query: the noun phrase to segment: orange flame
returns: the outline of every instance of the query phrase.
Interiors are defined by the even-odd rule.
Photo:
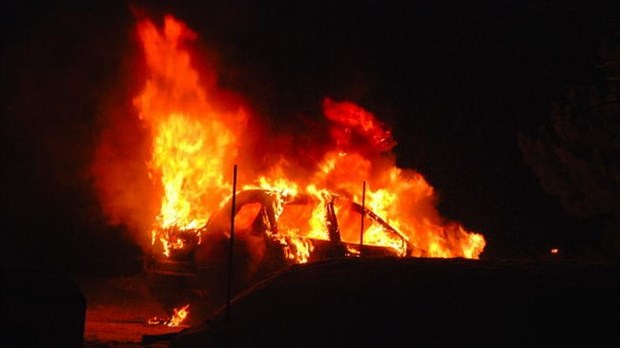
[[[559,249],[557,248],[551,248],[550,251],[551,254],[554,255],[558,254],[559,253]]]
[[[326,197],[333,201],[342,240],[348,242],[358,242],[360,237],[360,216],[347,215],[345,203],[334,197],[344,197],[355,202],[361,202],[363,181],[368,183],[365,195],[365,206],[403,235],[414,248],[413,256],[479,258],[485,246],[484,237],[440,216],[436,208],[436,193],[423,176],[414,170],[398,168],[392,150],[396,143],[389,129],[374,114],[351,102],[324,98],[323,113],[330,125],[331,144],[315,144],[319,156],[298,157],[277,153],[282,158],[241,187],[265,188],[283,193],[284,200],[303,193],[318,199],[311,211],[300,211],[297,216],[282,216],[282,228],[272,236],[282,243],[289,258],[299,263],[307,262],[313,249],[312,240],[329,240],[325,219],[328,207],[323,203]],[[150,74],[141,93],[134,100],[140,118],[152,133],[151,156],[147,164],[151,179],[161,191],[160,208],[151,230],[152,244],[160,243],[162,254],[169,255],[172,250],[185,248],[186,243],[179,235],[186,232],[201,235],[201,228],[230,192],[231,184],[226,175],[242,154],[240,150],[248,115],[243,107],[223,100],[225,94],[217,89],[213,78],[203,79],[191,63],[194,58],[184,46],[184,42],[195,39],[196,35],[181,22],[167,15],[161,31],[149,19],[139,23],[138,32]],[[369,220],[363,232],[364,244],[391,247],[404,255],[403,242]],[[358,255],[361,251],[350,247],[349,254]],[[256,168],[248,168],[246,172],[254,176]],[[260,141],[268,142],[271,137],[263,136]],[[216,76],[210,70],[208,76]]]
[[[163,319],[159,317],[153,317],[147,320],[147,325],[160,325],[170,327],[178,327],[182,325],[189,315],[189,304],[185,305],[186,306],[178,307],[173,309],[173,315],[167,319]]]
[[[183,40],[196,38],[194,34],[182,23],[167,15],[162,33],[148,20],[139,23],[138,30],[150,75],[142,92],[134,101],[140,112],[140,118],[149,125],[152,133],[152,157],[149,163],[151,178],[161,183],[162,195],[160,211],[152,231],[152,242],[161,241],[164,254],[169,255],[170,249],[183,248],[183,241],[174,237],[174,231],[194,231],[205,224],[211,213],[229,189],[229,182],[223,177],[234,161],[239,140],[239,129],[230,125],[245,123],[246,115],[242,108],[233,112],[219,110],[214,92],[206,90],[201,84],[198,72],[192,67],[190,53],[182,47]]]
[[[412,170],[401,169],[396,166],[394,156],[389,152],[394,144],[391,134],[373,114],[350,102],[336,102],[326,98],[323,104],[325,116],[333,121],[332,132],[336,148],[325,154],[313,179],[315,183],[360,202],[362,197],[360,182],[369,181],[364,204],[396,229],[405,234],[416,248],[420,250],[416,256],[478,258],[485,246],[485,241],[482,235],[468,231],[458,223],[444,221],[437,213],[435,192],[422,175]],[[391,246],[397,249],[400,242],[370,224],[364,232],[364,241],[369,244]],[[359,239],[359,225],[352,221],[340,226],[343,240],[353,242]]]
[[[177,327],[179,326],[185,321],[189,314],[189,304],[186,305],[180,308],[175,308],[173,311],[173,315],[170,320],[166,323],[166,326],[171,327]]]

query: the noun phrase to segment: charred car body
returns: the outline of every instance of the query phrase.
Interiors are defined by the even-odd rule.
[[[212,215],[204,227],[189,231],[166,231],[182,242],[183,247],[171,250],[171,255],[153,254],[146,260],[146,271],[152,276],[165,276],[183,278],[181,282],[177,278],[176,285],[183,284],[210,298],[215,302],[221,302],[226,287],[230,258],[230,232],[234,230],[233,269],[231,273],[235,292],[261,276],[289,265],[345,257],[399,257],[410,256],[414,249],[408,238],[370,210],[347,198],[329,193],[311,194],[290,194],[286,192],[258,188],[239,191],[235,196],[233,213],[233,200],[229,199]]]

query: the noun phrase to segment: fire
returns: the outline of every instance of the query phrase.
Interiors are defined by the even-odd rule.
[[[173,313],[171,317],[167,319],[163,319],[159,317],[154,317],[147,320],[147,325],[160,325],[170,327],[180,327],[187,318],[190,312],[189,309],[189,304],[181,307],[174,308]]]
[[[398,168],[393,150],[396,143],[388,126],[384,124],[371,112],[354,103],[324,98],[323,113],[330,127],[326,131],[332,143],[315,145],[320,154],[316,159],[294,157],[283,148],[273,155],[282,159],[260,168],[241,168],[247,175],[240,187],[267,189],[282,193],[276,215],[285,227],[267,234],[282,243],[289,259],[299,263],[307,262],[313,250],[312,240],[329,240],[330,226],[326,226],[324,217],[333,210],[340,215],[338,225],[343,242],[356,243],[360,241],[360,217],[345,212],[352,207],[346,200],[360,203],[364,195],[365,220],[362,243],[393,248],[404,256],[405,241],[414,247],[413,256],[479,258],[485,246],[484,236],[440,216],[436,208],[437,194],[421,174],[411,169]],[[196,34],[172,16],[166,16],[161,30],[149,20],[142,20],[137,27],[149,75],[140,94],[133,99],[140,119],[151,133],[151,155],[146,165],[151,179],[160,193],[159,210],[150,230],[152,243],[165,255],[186,248],[186,240],[180,236],[189,233],[200,237],[209,218],[229,195],[232,184],[228,174],[235,163],[249,154],[242,153],[242,140],[250,136],[244,129],[249,116],[244,107],[223,99],[226,94],[217,89],[214,71],[208,71],[205,79],[193,65],[194,58],[184,43],[196,39]],[[303,194],[317,199],[309,211],[299,211],[297,216],[279,216],[285,203]],[[382,219],[400,234],[401,239],[372,221]],[[359,255],[361,250],[349,247],[349,255]],[[269,142],[270,136],[259,136],[259,141]]]
[[[360,183],[368,181],[369,185],[365,193],[365,206],[377,214],[397,230],[405,234],[416,248],[424,251],[414,256],[478,258],[485,246],[485,241],[482,235],[468,231],[458,223],[444,221],[436,210],[436,193],[422,175],[414,171],[398,168],[390,151],[395,144],[390,132],[373,114],[350,102],[336,102],[326,97],[323,104],[325,116],[333,122],[331,134],[334,140],[335,149],[326,153],[313,178],[314,182],[351,198],[357,202],[361,202],[363,193]],[[390,246],[398,249],[399,242],[374,226],[369,226],[364,233],[364,240],[367,244]],[[347,228],[348,224],[340,228],[345,241],[353,242],[359,239],[359,227]]]
[[[173,315],[170,320],[166,323],[166,326],[171,327],[177,327],[181,325],[185,320],[189,314],[189,304],[186,305],[180,308],[175,308],[173,311]]]
[[[308,237],[311,238],[325,240],[329,240],[329,236],[327,232],[328,228],[325,226],[323,217],[327,214],[327,207],[324,203],[326,198],[332,196],[324,189],[320,190],[314,186],[316,185],[311,184],[306,187],[306,191],[319,199],[319,204],[316,205],[312,212],[312,215],[309,221],[309,230]]]
[[[159,183],[162,193],[160,211],[151,231],[153,244],[160,240],[165,255],[169,255],[171,249],[182,249],[185,244],[174,235],[183,231],[196,231],[205,224],[217,204],[229,190],[230,183],[224,176],[235,160],[240,135],[238,129],[231,125],[245,123],[246,116],[244,110],[220,111],[213,89],[206,89],[201,83],[198,71],[193,67],[189,52],[182,47],[184,40],[195,38],[195,34],[182,23],[170,16],[166,16],[163,31],[158,30],[150,20],[139,23],[138,30],[150,75],[141,94],[134,99],[140,118],[150,127],[152,134],[152,156],[148,164],[151,178]]]
[[[270,237],[279,241],[283,247],[284,252],[287,259],[296,263],[307,263],[314,248],[311,240],[302,236],[300,226],[307,224],[306,228],[317,223],[314,216],[309,220],[301,218],[293,222],[285,223],[281,217],[284,208],[285,200],[291,200],[296,198],[299,193],[299,189],[297,184],[280,177],[274,180],[270,180],[265,177],[258,177],[258,186],[246,186],[246,188],[258,187],[267,190],[279,192],[282,199],[277,201],[277,205],[275,208],[275,216],[280,222],[280,229],[275,233],[270,234]]]

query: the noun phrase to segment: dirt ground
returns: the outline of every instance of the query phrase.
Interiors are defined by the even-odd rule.
[[[152,297],[146,287],[146,281],[144,275],[136,275],[112,278],[80,279],[76,281],[82,290],[86,298],[87,306],[84,339],[84,348],[120,348],[147,347],[158,348],[168,347],[168,341],[162,341],[150,343],[143,343],[143,335],[161,335],[180,331],[183,327],[172,328],[162,325],[151,325],[147,324],[148,319],[153,317],[168,318],[170,309],[164,307]]]
[[[618,264],[551,261],[508,261],[432,260],[428,259],[400,260],[374,260],[342,260],[295,267],[267,277],[236,298],[231,309],[231,318],[216,316],[186,330],[197,318],[189,317],[185,326],[174,328],[146,323],[150,317],[168,318],[171,313],[149,290],[146,276],[141,274],[108,278],[75,279],[87,300],[84,348],[190,347],[313,346],[340,337],[341,346],[373,346],[389,337],[395,342],[411,341],[413,336],[420,346],[516,346],[512,340],[518,336],[523,344],[548,340],[559,342],[588,341],[596,346],[615,346],[619,339],[617,328],[618,300]],[[144,343],[143,338],[182,332],[174,338]],[[475,331],[486,332],[483,336],[469,335]],[[451,335],[445,336],[444,327],[450,327]],[[222,337],[233,340],[222,346]],[[374,334],[359,336],[360,331]],[[479,345],[481,337],[486,344]]]

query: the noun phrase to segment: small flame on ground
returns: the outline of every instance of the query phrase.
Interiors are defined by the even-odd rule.
[[[147,325],[155,325],[171,327],[180,327],[189,315],[189,304],[181,307],[174,308],[173,314],[170,318],[166,319],[158,317],[154,317],[147,320]]]

